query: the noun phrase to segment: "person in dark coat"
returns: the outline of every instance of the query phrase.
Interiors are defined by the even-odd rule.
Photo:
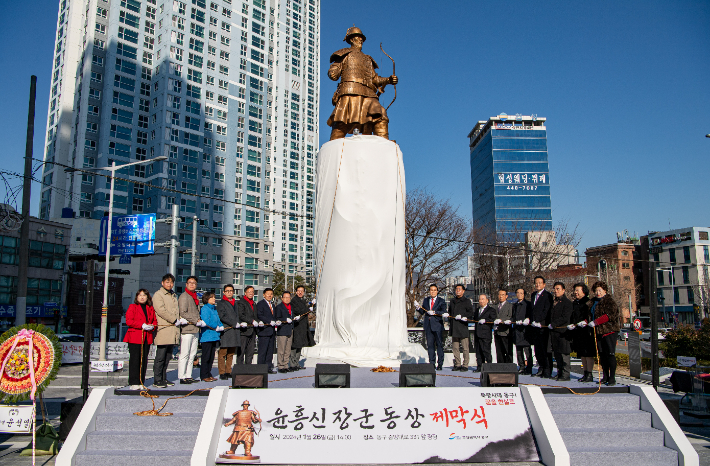
[[[233,298],[234,294],[234,287],[230,284],[224,285],[222,299],[218,301],[216,307],[219,318],[225,328],[220,339],[220,348],[218,351],[218,363],[219,379],[225,380],[229,379],[232,369],[233,358],[240,346],[240,331],[241,327],[236,306],[236,300]]]
[[[240,348],[237,355],[237,364],[252,364],[254,355],[256,342],[257,324],[256,304],[253,299],[254,295],[254,288],[248,285],[245,289],[244,296],[237,303],[237,310],[239,321],[247,324],[251,323],[253,326],[240,328]]]
[[[516,347],[517,358],[520,374],[528,375],[532,374],[533,362],[530,333],[530,329],[529,325],[532,317],[532,306],[531,302],[525,299],[525,291],[522,287],[516,290],[516,296],[518,300],[514,305],[514,317],[515,322],[514,329],[514,343]]]
[[[479,306],[474,314],[475,328],[475,344],[477,364],[477,371],[480,372],[484,363],[492,363],[491,351],[493,323],[497,318],[497,313],[494,307],[489,305],[488,297],[484,294],[479,295]]]
[[[508,294],[507,290],[502,289],[498,291],[497,317],[494,322],[495,326],[494,332],[497,360],[498,363],[513,363],[513,358],[512,354],[513,338],[512,324],[513,314],[513,307],[512,303],[508,302]]]
[[[282,302],[275,307],[274,314],[276,321],[277,360],[278,368],[278,372],[283,373],[289,372],[289,364],[293,334],[293,322],[292,318],[293,314],[291,303],[291,293],[288,291],[283,291],[281,298]]]
[[[272,303],[273,291],[271,288],[266,288],[263,293],[263,299],[257,305],[258,333],[258,353],[257,364],[267,364],[269,374],[276,374],[273,365],[273,357],[276,339],[276,319],[274,307]]]
[[[553,289],[555,297],[551,313],[550,323],[548,327],[550,331],[550,339],[552,351],[557,362],[557,381],[570,381],[570,376],[569,368],[570,362],[571,342],[572,336],[571,332],[575,327],[572,321],[573,304],[565,294],[565,285],[561,282],[556,282]]]
[[[546,378],[551,378],[553,359],[551,351],[549,351],[549,331],[548,326],[550,322],[550,314],[553,303],[553,297],[551,293],[545,289],[545,279],[541,275],[534,278],[535,293],[531,296],[532,307],[531,332],[533,336],[533,341],[535,352],[535,356],[538,363],[538,373],[531,375]]]
[[[581,360],[584,375],[578,382],[592,382],[596,353],[596,347],[593,332],[593,328],[588,326],[580,326],[592,320],[589,306],[587,304],[589,291],[587,286],[581,282],[574,285],[574,294],[572,320],[576,327],[572,332],[572,349]]]
[[[315,345],[314,339],[309,329],[308,308],[308,304],[304,298],[305,290],[304,286],[299,285],[296,290],[296,295],[292,298],[291,303],[293,314],[293,337],[291,347],[289,366],[289,370],[294,371],[300,370],[306,368],[300,366],[301,349],[305,347],[310,347]]]
[[[443,339],[443,332],[444,328],[443,319],[450,316],[446,311],[446,301],[442,298],[438,297],[438,288],[436,284],[431,284],[429,287],[430,296],[423,301],[422,308],[425,312],[423,319],[423,326],[428,349],[429,361],[438,370],[442,370],[444,358]]]
[[[615,351],[618,338],[618,333],[620,329],[620,314],[618,306],[612,297],[608,294],[608,288],[605,282],[598,281],[592,287],[592,293],[596,296],[586,304],[590,307],[593,320],[588,324],[595,329],[600,362],[604,374],[601,383],[605,383],[608,387],[616,385],[615,375],[616,365]]]
[[[469,338],[468,321],[474,317],[473,306],[470,300],[464,296],[465,288],[462,284],[455,285],[455,297],[450,301],[449,305],[448,314],[454,318],[449,320],[450,326],[450,334],[452,338],[452,347],[454,358],[454,371],[467,371],[469,363]],[[463,362],[461,358],[461,351],[463,351]]]

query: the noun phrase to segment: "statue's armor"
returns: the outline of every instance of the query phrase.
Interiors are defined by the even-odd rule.
[[[238,412],[237,417],[236,430],[242,431],[245,430],[254,430],[252,422],[252,411],[246,410],[242,410]]]
[[[345,95],[360,95],[368,97],[376,97],[379,95],[376,83],[372,82],[376,75],[375,71],[378,67],[373,58],[359,50],[347,48],[335,52],[331,57],[331,62],[340,61],[340,77],[341,81],[336,92],[338,96]]]

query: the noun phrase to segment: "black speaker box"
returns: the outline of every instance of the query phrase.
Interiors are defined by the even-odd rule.
[[[435,387],[436,373],[434,365],[430,363],[411,363],[409,364],[401,364],[399,371],[399,387]]]
[[[350,366],[347,364],[322,364],[316,364],[315,375],[315,388],[350,388]]]
[[[239,364],[233,366],[232,373],[232,388],[268,388],[268,364]]]
[[[481,370],[481,386],[485,387],[497,386],[518,387],[518,369],[516,364],[512,363],[483,363]]]
[[[60,440],[65,441],[68,435],[80,413],[84,404],[82,398],[80,397],[67,401],[61,402],[60,409],[60,421],[59,436]]]

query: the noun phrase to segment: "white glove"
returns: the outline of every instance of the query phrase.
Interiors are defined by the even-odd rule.
[[[312,301],[312,304],[316,304],[316,298],[315,297]]]
[[[462,316],[461,321],[466,322],[468,321],[467,317],[463,317]]]
[[[503,323],[507,325],[511,325],[512,324],[511,320],[507,320],[503,322]]]
[[[309,311],[313,311],[313,307],[311,307],[313,306],[309,307]]]
[[[461,319],[461,315],[456,315],[455,318],[455,320],[459,320]]]
[[[215,330],[215,331],[219,332],[223,332],[225,330],[223,326],[217,326]]]
[[[503,321],[500,319],[495,319],[494,322],[495,325],[497,325],[501,323]]]
[[[206,325],[206,323],[202,320],[198,320],[198,321],[195,325],[198,327],[205,327]]]
[[[282,321],[279,320],[275,322],[275,326],[279,326],[282,325]]]
[[[590,321],[588,325],[593,328],[596,325],[594,321]]]
[[[421,307],[419,302],[415,300],[414,303],[415,308],[418,309]]]
[[[189,322],[184,318],[181,318],[180,320],[182,325],[188,325]]]
[[[428,312],[427,310],[427,314],[432,315],[432,316],[436,314],[435,313],[433,310],[429,310]]]
[[[245,322],[243,322],[239,325],[243,328],[247,327],[248,324]]]
[[[275,321],[271,321],[269,325],[271,326],[275,326],[276,324],[276,322]]]
[[[549,324],[548,327],[548,329],[552,330],[553,328],[552,324]]]
[[[515,324],[518,325],[522,325],[522,321],[518,320],[520,321],[516,321]]]
[[[183,325],[181,321],[181,319],[177,319],[174,325],[177,327],[179,327]]]
[[[586,321],[581,321],[576,324],[578,327],[582,327],[582,328],[587,326],[588,325]]]
[[[449,317],[449,314],[448,313],[444,313],[443,312],[442,317],[447,318]]]
[[[567,326],[567,329],[570,330],[574,330],[576,326],[573,324],[571,324]]]
[[[293,323],[292,322],[292,319],[288,318],[287,318],[286,322],[289,324]]]
[[[264,323],[260,321],[258,324],[259,327],[264,327],[265,324]]]
[[[485,324],[486,320],[485,322],[485,319],[480,319],[479,322],[481,324]]]
[[[302,316],[295,316],[293,320],[295,321],[299,321],[301,317]]]
[[[523,321],[523,325],[527,325],[525,326],[529,325],[530,321],[530,320],[531,319],[527,318]]]
[[[145,323],[142,324],[142,329],[145,331],[151,331],[154,327],[155,326]]]
[[[252,325],[255,326],[264,326],[259,324],[263,324],[260,322],[255,321],[257,320],[253,320]]]
[[[538,322],[532,322],[531,324],[532,326],[537,328],[541,326],[540,325]]]

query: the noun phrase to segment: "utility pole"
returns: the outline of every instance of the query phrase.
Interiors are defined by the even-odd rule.
[[[109,204],[107,224],[105,260],[104,283],[102,310],[100,332],[100,340],[99,361],[106,361],[106,337],[108,322],[108,298],[109,280],[110,266],[109,268],[110,258],[111,237],[112,229],[112,208],[115,179],[115,172],[116,162],[113,160],[110,181]]]
[[[197,229],[198,217],[193,215],[192,238],[191,261],[191,275],[194,276],[196,275],[197,245]]]
[[[178,239],[179,217],[179,207],[177,204],[173,204],[172,208],[171,227],[170,252],[169,255],[169,271],[173,276],[177,276],[177,251]]]
[[[651,281],[652,285],[651,300],[651,333],[650,337],[651,345],[652,375],[652,384],[655,390],[657,391],[659,383],[659,371],[658,348],[658,323],[657,318],[658,314],[657,309],[657,277],[656,262],[651,260]]]
[[[30,212],[30,207],[33,146],[36,91],[36,85],[37,77],[32,74],[31,79],[26,142],[25,162],[23,183],[22,216],[23,220],[20,232],[20,242],[18,272],[18,281],[16,307],[15,322],[16,326],[24,325],[26,321],[27,284],[29,261]]]
[[[90,360],[92,333],[92,329],[94,285],[94,259],[88,261],[87,266],[87,283],[85,303],[86,308],[85,313],[85,329],[82,368],[82,380],[81,387],[83,391],[83,400],[85,404],[88,397],[89,381]]]

